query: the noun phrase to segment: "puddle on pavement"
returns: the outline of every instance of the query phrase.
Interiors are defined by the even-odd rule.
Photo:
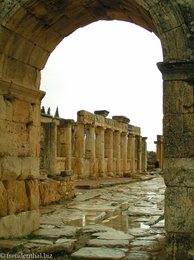
[[[86,212],[88,213],[83,213],[82,218],[81,218],[68,222],[69,225],[71,225],[79,227],[83,227],[87,225],[90,225],[101,224],[105,226],[111,227],[115,229],[120,231],[127,232],[131,228],[139,228],[148,229],[150,226],[144,223],[150,219],[147,217],[143,217],[141,221],[134,217],[129,216],[123,212],[122,211],[119,215],[118,212],[114,215],[109,213],[109,211],[107,215],[105,212],[98,213],[100,212]]]

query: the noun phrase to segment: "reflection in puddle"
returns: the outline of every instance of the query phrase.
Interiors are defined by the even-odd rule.
[[[82,218],[80,218],[69,222],[67,223],[74,226],[83,227],[89,225],[101,224],[115,229],[120,231],[127,232],[131,228],[139,228],[148,229],[150,225],[146,225],[145,222],[150,218],[146,217],[142,218],[142,221],[139,221],[138,218],[133,217],[129,216],[126,214],[122,214],[122,212],[121,211],[119,215],[116,211],[115,214],[108,212],[107,213],[103,212],[85,212],[87,213],[83,213]]]

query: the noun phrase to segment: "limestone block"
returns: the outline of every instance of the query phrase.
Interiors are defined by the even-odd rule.
[[[26,191],[25,182],[23,181],[5,181],[4,184],[7,191],[8,205],[8,214],[11,215],[19,212],[26,211],[28,210],[29,206],[29,204]]]
[[[165,135],[169,134],[169,133],[174,135],[178,134],[182,134],[183,132],[183,115],[181,114],[166,114],[165,116],[164,114],[163,120],[164,128],[163,135]]]
[[[6,104],[4,100],[4,98],[1,94],[0,97],[0,119],[6,119]]]
[[[40,105],[38,104],[31,104],[30,118],[32,121],[34,126],[40,126],[40,116],[41,118],[40,109]]]
[[[26,180],[25,182],[26,186],[26,190],[28,198],[29,204],[29,208],[30,210],[39,209],[40,194],[39,193],[39,184],[37,180]]]
[[[194,138],[193,134],[188,132],[187,134],[185,133],[180,134],[182,133],[169,132],[167,136],[167,133],[164,137],[164,153],[166,158],[193,158],[194,156]]]
[[[3,184],[3,182],[0,182],[0,217],[6,216],[7,214],[7,192]]]
[[[167,186],[179,186],[194,187],[194,162],[193,158],[165,158],[164,163],[164,179]]]
[[[36,126],[30,126],[29,131],[29,135],[30,151],[30,155],[32,156],[39,157],[40,155],[40,142],[37,140],[40,140],[40,127]]]
[[[181,187],[168,187],[166,188],[165,199],[165,228],[167,232],[186,233],[190,233],[194,232],[194,209],[193,205],[194,197],[194,190],[193,188]]]
[[[2,156],[24,156],[28,153],[28,149],[29,145],[27,141],[27,135],[28,133],[25,125],[20,123],[13,122],[5,120],[0,120],[0,134],[1,152]]]
[[[40,197],[41,205],[45,205],[60,200],[61,197],[59,193],[58,192],[58,181],[53,180],[49,179],[48,180],[42,181],[41,181],[39,185]]]
[[[39,228],[40,222],[40,217],[39,210],[31,210],[33,211],[28,211],[20,213],[16,215],[11,215],[0,218],[0,238],[9,238],[20,237],[28,235],[33,231]]]
[[[2,157],[1,159],[0,157],[1,173],[2,173],[1,178],[3,180],[14,180],[18,178],[18,177],[21,173],[21,158],[15,157]]]
[[[21,172],[17,179],[21,179],[20,180],[31,178],[29,179],[35,179],[40,177],[40,159],[36,157],[25,157],[21,158]]]
[[[15,99],[13,102],[13,121],[19,122],[23,122],[27,124],[29,122],[30,118],[30,104],[21,100]]]
[[[194,116],[193,112],[192,114],[188,113],[190,114],[184,114],[183,117],[183,129],[184,133],[192,133],[190,134],[194,133]]]
[[[186,82],[182,81],[164,81],[164,114],[166,114],[187,113],[192,112],[192,103],[193,105],[192,96],[193,94],[192,85]]]

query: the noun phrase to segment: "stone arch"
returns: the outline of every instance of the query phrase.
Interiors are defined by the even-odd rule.
[[[20,186],[20,192],[28,188],[28,198],[25,199],[31,203],[23,203],[21,207],[8,207],[1,213],[0,228],[7,225],[4,217],[8,216],[9,220],[16,226],[16,234],[7,229],[4,235],[6,237],[26,234],[37,227],[34,220],[38,218],[38,200],[34,198],[33,191],[37,189],[37,178],[39,178],[39,142],[40,110],[40,103],[44,93],[39,91],[41,70],[43,69],[50,54],[62,40],[78,28],[99,20],[120,20],[132,22],[156,34],[161,40],[163,51],[164,62],[158,65],[163,74],[164,84],[164,154],[165,160],[164,169],[167,188],[166,195],[166,229],[168,233],[170,242],[179,241],[176,251],[171,254],[181,254],[185,257],[185,250],[181,246],[183,236],[189,242],[194,231],[192,202],[194,197],[193,168],[193,152],[194,145],[193,126],[193,84],[194,78],[193,67],[194,54],[193,41],[193,22],[194,8],[191,1],[181,0],[171,0],[167,1],[153,0],[146,1],[138,0],[116,0],[112,1],[106,0],[81,0],[77,1],[63,0],[51,0],[45,1],[41,0],[13,0],[9,1],[3,0],[0,5],[0,105],[1,109],[0,122],[0,135],[1,147],[0,154],[1,180],[7,183],[0,187],[9,198],[9,181],[14,180],[15,190]],[[25,222],[25,218],[33,225],[19,228],[18,223]],[[16,205],[21,203],[21,198],[23,193],[19,193]],[[180,194],[180,200],[176,201],[176,194]],[[11,218],[16,212],[18,217]],[[32,178],[31,182],[24,181]],[[181,209],[182,204],[186,205]],[[186,202],[182,201],[182,197]]]

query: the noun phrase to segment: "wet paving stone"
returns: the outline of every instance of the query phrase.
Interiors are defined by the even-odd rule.
[[[164,209],[164,192],[165,188],[162,176],[156,174],[141,181],[141,178],[136,180],[120,184],[118,180],[116,185],[100,188],[97,186],[90,189],[76,189],[76,199],[64,203],[45,206],[41,208],[40,229],[36,230],[28,237],[24,239],[4,240],[0,242],[0,251],[5,252],[42,253],[52,254],[52,258],[57,260],[84,259],[110,259],[137,260],[156,259],[162,249],[165,238],[164,223],[163,215]]]
[[[118,260],[123,258],[124,256],[125,258],[125,253],[121,250],[117,249],[103,248],[90,247],[86,247],[80,249],[76,252],[71,255],[72,257],[72,259],[80,259],[78,260],[86,259],[90,259],[94,260],[97,259],[101,259],[105,260],[112,259]]]

